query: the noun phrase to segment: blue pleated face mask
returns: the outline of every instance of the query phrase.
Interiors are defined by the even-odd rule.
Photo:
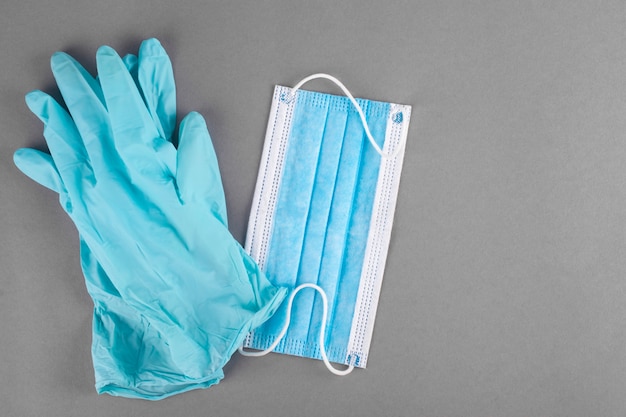
[[[275,316],[248,336],[244,346],[265,351],[255,356],[271,351],[324,360],[328,368],[338,374],[348,374],[353,368],[366,366],[389,243],[411,111],[410,106],[354,98],[338,80],[325,74],[316,74],[303,80],[293,88],[279,86],[275,88],[262,159],[248,229],[246,249],[266,273],[272,284],[292,289],[291,301],[279,309]],[[301,85],[314,78],[326,78],[340,86],[347,97],[300,90]],[[345,371],[334,370],[328,361],[348,365]],[[296,292],[308,287],[318,291],[304,291],[295,299]]]

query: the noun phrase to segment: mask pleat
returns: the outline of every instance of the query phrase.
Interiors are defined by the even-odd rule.
[[[345,101],[342,97],[326,96],[328,100],[328,109],[324,131],[321,141],[321,149],[316,170],[315,183],[311,198],[311,202],[297,285],[305,283],[319,283],[322,254],[325,242],[333,194],[336,185],[338,168],[348,116]],[[317,292],[307,291],[299,295],[293,309],[292,318],[293,324],[287,334],[287,338],[297,341],[302,346],[304,355],[312,355],[311,349],[318,350],[318,333],[310,337],[310,328]]]
[[[328,108],[328,100],[300,93],[295,106],[290,137],[284,165],[284,170],[276,208],[273,235],[269,244],[268,259],[265,272],[271,280],[279,286],[294,288],[297,283],[304,243],[316,173]],[[286,313],[284,304],[277,312],[272,320],[265,325],[263,329],[272,334],[280,330]],[[299,317],[300,297],[292,313],[293,318]],[[280,344],[277,349],[281,349],[284,343]],[[274,253],[281,255],[275,257]]]
[[[341,140],[342,144],[340,160],[336,169],[336,178],[327,225],[326,238],[321,254],[321,265],[317,284],[325,290],[331,308],[335,302],[339,280],[342,274],[342,260],[345,255],[348,228],[349,226],[358,174],[360,158],[364,143],[362,139],[363,128],[357,113],[346,107],[346,125]],[[317,341],[321,324],[321,306],[318,299],[310,315],[310,348],[315,352],[310,352],[311,356],[319,357]],[[329,345],[327,340],[326,346],[330,358],[335,355],[334,348],[335,344]]]
[[[336,295],[331,299],[328,318],[329,328],[327,335],[327,342],[333,342],[328,356],[330,360],[341,361],[345,360],[345,351],[337,351],[338,357],[332,357],[334,345],[344,349],[348,344],[361,275],[364,267],[363,263],[370,227],[370,222],[381,160],[379,155],[363,135],[362,139],[363,145],[353,197],[350,211],[351,215],[346,236],[345,248],[342,258],[341,276],[337,283]],[[382,149],[384,143],[387,115],[389,111],[389,107],[387,103],[364,102],[359,104],[363,107],[367,117],[367,121],[373,136],[378,144]]]

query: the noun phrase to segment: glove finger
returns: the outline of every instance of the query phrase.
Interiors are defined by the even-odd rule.
[[[170,66],[170,74],[172,77],[172,83],[158,82],[142,91],[139,81],[139,71],[147,71],[146,65],[154,67],[158,64],[164,68],[165,64],[161,58],[156,62],[149,58],[142,64],[145,69],[141,70],[137,56],[130,54],[126,54],[122,60],[128,71],[138,87],[143,98],[146,103],[157,103],[151,108],[150,104],[146,104],[151,115],[156,128],[161,136],[166,140],[154,148],[169,172],[169,178],[173,177],[176,170],[176,149],[171,145],[172,135],[171,131],[176,123],[176,93],[173,82],[174,80],[168,58],[167,62]],[[153,70],[162,72],[166,69],[155,69]],[[172,126],[164,129],[170,122]],[[174,102],[168,104],[170,100]],[[171,91],[165,91],[170,89],[171,84]]]
[[[139,84],[143,93],[146,105],[159,132],[162,138],[171,141],[176,122],[176,106],[175,85],[172,66],[169,58],[166,52],[158,40],[153,38],[142,42],[139,52],[138,77]]]
[[[139,86],[138,73],[138,59],[136,55],[132,54],[126,54],[122,59],[123,62],[134,81],[137,86]]]
[[[98,49],[96,58],[99,77],[104,95],[116,148],[123,159],[136,156],[138,144],[143,144],[154,148],[161,139],[136,85],[120,57],[111,47],[103,46]],[[144,153],[143,158],[147,157]]]
[[[89,157],[94,171],[101,172],[106,172],[110,170],[110,166],[115,157],[111,145],[112,134],[110,128],[109,118],[100,85],[80,64],[67,54],[58,51],[52,56],[51,63],[52,71],[71,115],[80,134],[80,138]]]
[[[15,165],[26,175],[36,182],[53,191],[60,194],[63,192],[63,183],[52,158],[49,154],[34,149],[26,148],[22,148],[15,151],[13,156]]]
[[[181,199],[184,203],[190,201],[205,201],[216,216],[226,227],[227,223],[227,216],[224,192],[217,159],[207,127],[203,117],[198,112],[191,112],[181,121],[179,136],[179,144],[177,158],[177,182]]]
[[[138,70],[138,58],[135,54],[127,53],[122,59],[123,62],[127,69],[131,75],[136,75]]]
[[[67,112],[50,96],[40,91],[32,91],[26,95],[26,102],[29,108],[44,124],[44,136],[57,169],[66,184],[76,184],[77,175],[84,175],[90,168],[87,153],[77,128]],[[79,166],[83,167],[81,172],[76,172]]]
[[[63,86],[66,90],[68,85],[71,86],[76,78],[81,78],[87,84],[89,88],[96,96],[100,102],[104,104],[104,98],[101,87],[97,79],[93,76],[77,61],[69,55],[63,52],[56,52],[51,58],[51,65],[53,68],[53,73],[58,84],[60,78],[63,82]],[[58,74],[54,74],[54,67],[56,66],[60,67],[64,65],[70,65],[73,71],[62,71]],[[60,84],[58,89],[61,89]]]

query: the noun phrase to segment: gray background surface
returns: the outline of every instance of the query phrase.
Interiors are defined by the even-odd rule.
[[[626,416],[626,82],[626,7],[622,1],[292,1],[159,1],[3,0],[0,8],[0,415],[6,416],[479,416]],[[222,383],[210,389],[186,393],[156,403],[95,395],[90,355],[91,307],[79,266],[77,232],[52,193],[22,175],[12,164],[12,153],[20,146],[43,147],[42,126],[26,107],[22,96],[32,88],[55,92],[48,59],[55,50],[67,50],[93,71],[97,46],[108,43],[121,53],[136,52],[141,40],[154,36],[161,40],[174,62],[180,115],[196,109],[207,118],[221,166],[232,233],[243,243],[274,84],[292,85],[310,73],[324,71],[341,78],[356,96],[414,105],[395,223],[368,367],[342,379],[331,375],[320,362],[278,355],[258,359],[233,356]],[[306,88],[337,92],[329,83],[312,82]]]

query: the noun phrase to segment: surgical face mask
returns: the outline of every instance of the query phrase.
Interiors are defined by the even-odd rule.
[[[411,111],[410,106],[354,98],[338,80],[326,74],[316,74],[306,78],[293,88],[276,86],[247,234],[246,249],[265,272],[272,284],[293,290],[288,305],[282,305],[274,316],[248,336],[243,346],[264,352],[239,351],[250,356],[259,356],[270,351],[324,360],[329,370],[340,375],[349,373],[353,368],[366,366],[391,232]],[[300,90],[303,84],[314,78],[326,78],[342,88],[347,97]],[[329,362],[349,365],[345,371],[335,370]],[[304,291],[294,300],[295,295],[307,287],[317,291]]]

